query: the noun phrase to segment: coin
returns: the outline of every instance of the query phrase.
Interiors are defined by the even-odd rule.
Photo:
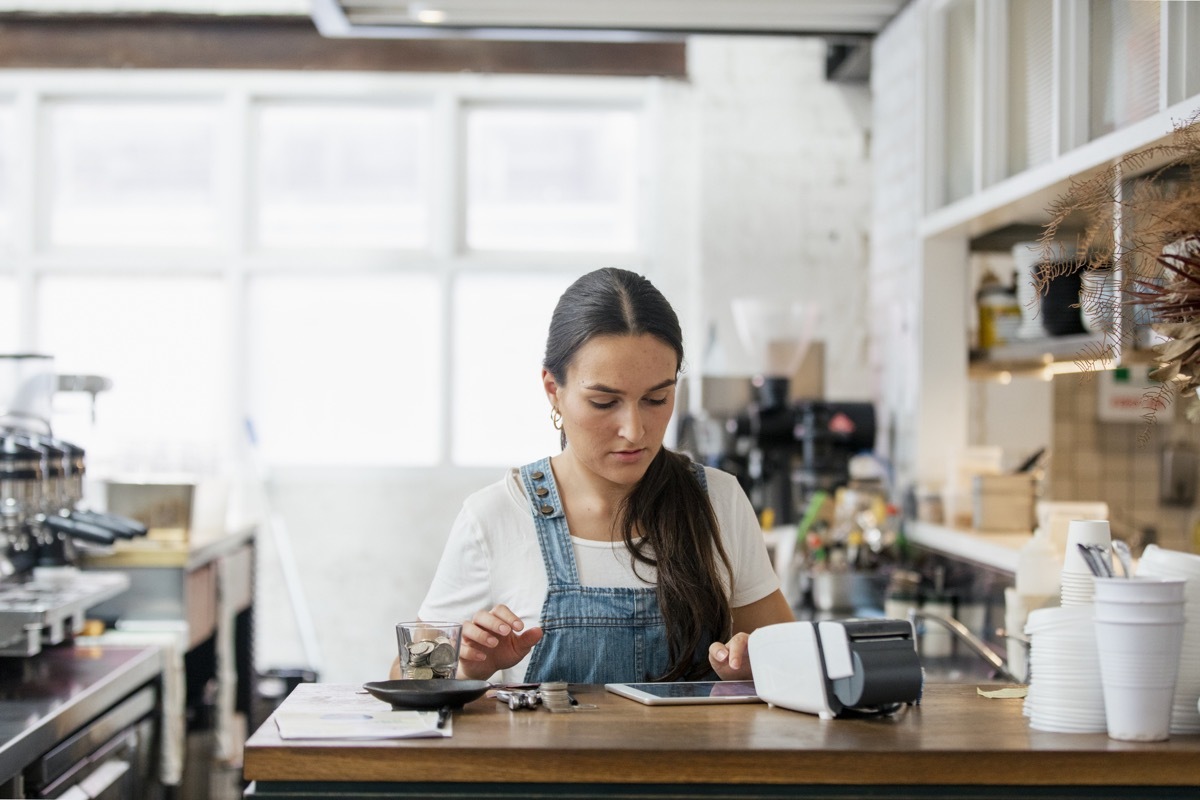
[[[573,712],[574,708],[568,690],[568,683],[560,681],[542,682],[537,693],[544,707],[549,711],[553,713]]]
[[[435,638],[403,643],[401,648],[400,659],[404,676],[409,679],[452,678],[456,675],[457,655],[456,647],[449,636],[440,635]]]
[[[414,656],[423,656],[432,652],[436,646],[435,642],[426,640],[412,643],[409,647],[410,654]]]
[[[453,665],[455,660],[455,654],[454,647],[447,641],[436,645],[429,654],[428,659],[428,663],[435,668],[445,668]]]

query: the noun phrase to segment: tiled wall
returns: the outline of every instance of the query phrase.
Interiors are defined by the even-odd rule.
[[[1113,534],[1137,546],[1147,530],[1152,528],[1160,545],[1174,549],[1195,550],[1198,544],[1191,533],[1200,516],[1198,509],[1163,506],[1158,499],[1163,450],[1175,440],[1200,445],[1200,424],[1185,421],[1182,405],[1177,403],[1171,419],[1158,418],[1156,423],[1100,421],[1099,416],[1099,380],[1089,376],[1061,375],[1053,380],[1053,447],[1043,497],[1054,500],[1103,500],[1109,504]]]

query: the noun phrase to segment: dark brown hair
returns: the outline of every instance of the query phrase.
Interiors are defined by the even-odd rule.
[[[666,625],[670,664],[659,680],[696,680],[708,674],[707,647],[713,641],[725,641],[731,628],[731,612],[720,576],[720,565],[731,575],[730,561],[722,545],[713,505],[693,473],[689,458],[662,448],[618,511],[618,524],[623,540],[637,562],[656,567],[658,603]],[[587,273],[572,284],[559,299],[550,324],[543,367],[561,384],[578,350],[594,337],[604,335],[652,335],[671,347],[677,355],[677,374],[683,363],[682,331],[676,314],[664,296],[646,278],[624,269],[606,268]]]

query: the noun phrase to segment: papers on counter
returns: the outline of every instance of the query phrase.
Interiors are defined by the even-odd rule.
[[[360,739],[443,738],[452,736],[452,716],[448,717],[440,730],[437,726],[439,715],[437,711],[374,711],[355,709],[345,710],[276,712],[275,719],[280,737],[285,740],[308,739]]]

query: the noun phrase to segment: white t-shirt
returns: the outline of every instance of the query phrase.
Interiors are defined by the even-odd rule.
[[[538,625],[549,584],[532,515],[516,469],[509,470],[501,480],[467,497],[452,529],[429,591],[419,611],[419,619],[463,621],[500,603],[507,606],[523,620],[527,629]],[[733,475],[706,466],[707,487],[732,569],[732,580],[724,576],[731,609],[757,602],[781,586],[768,556],[760,526],[750,503]],[[644,587],[655,584],[655,569],[645,564],[635,564],[623,542],[602,542],[571,537],[581,584],[591,586]],[[528,658],[511,669],[503,671],[500,681],[522,682]]]

